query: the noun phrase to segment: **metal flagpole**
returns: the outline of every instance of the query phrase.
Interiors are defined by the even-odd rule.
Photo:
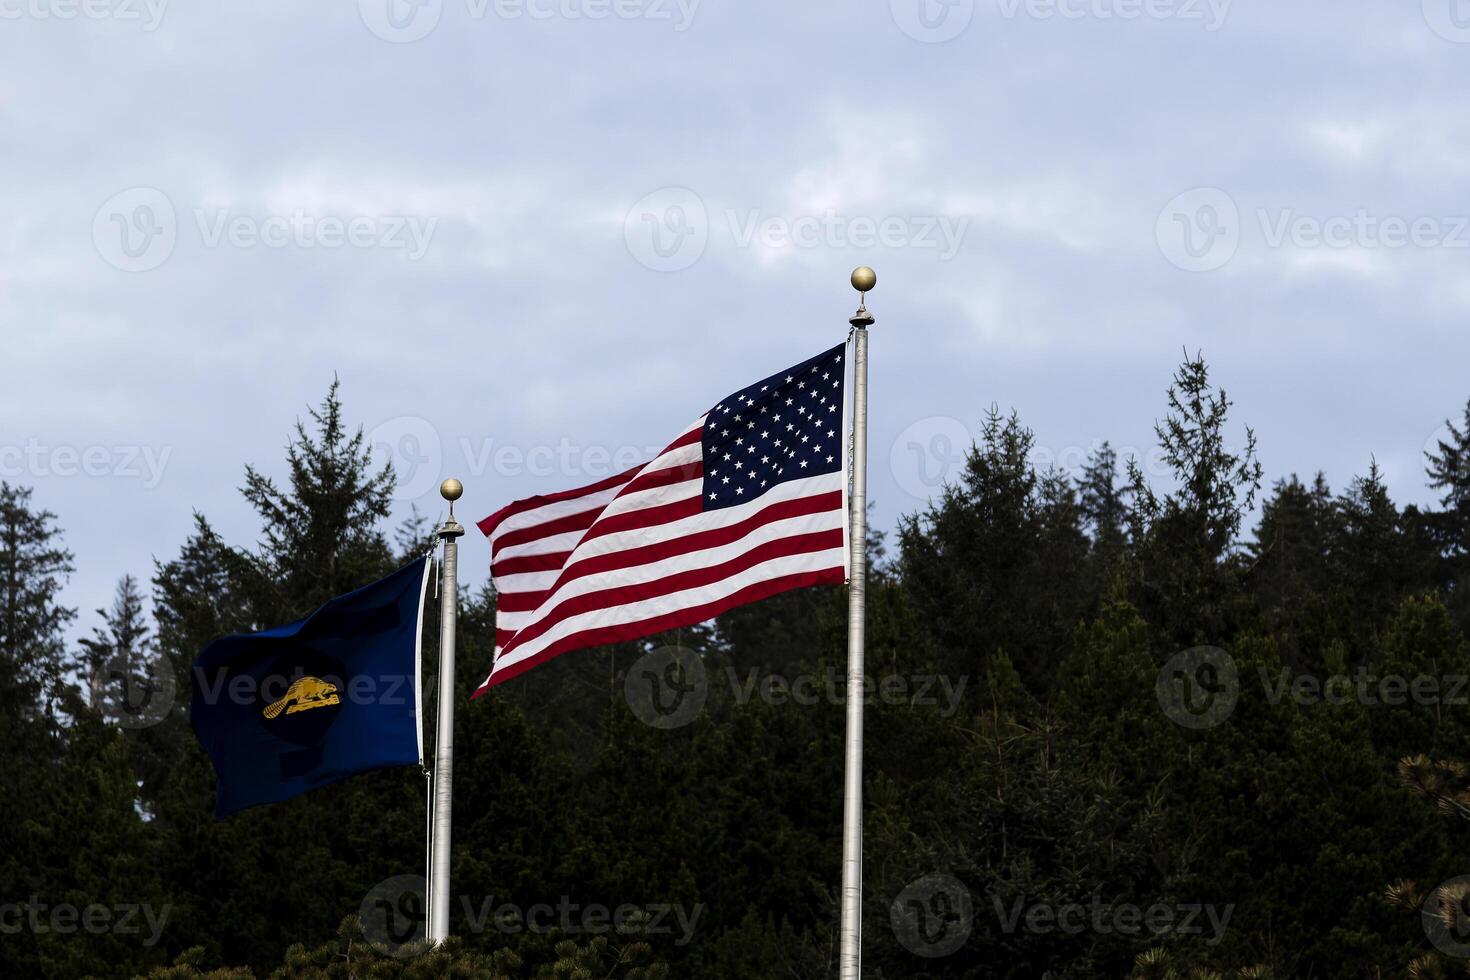
[[[866,265],[853,271],[850,282],[860,293],[860,306],[848,322],[852,325],[853,395],[849,554],[848,670],[844,788],[843,856],[841,902],[839,970],[840,980],[860,980],[862,935],[862,801],[866,552],[867,350],[867,328],[875,319],[865,309],[865,294],[876,285],[876,273]]]
[[[438,717],[435,758],[433,767],[434,793],[432,853],[430,883],[428,940],[438,944],[449,937],[449,902],[452,793],[455,650],[457,615],[457,540],[466,530],[454,520],[453,503],[462,496],[463,488],[459,480],[451,478],[441,484],[441,494],[449,503],[449,518],[437,533],[443,544],[441,602],[441,655],[439,667]]]

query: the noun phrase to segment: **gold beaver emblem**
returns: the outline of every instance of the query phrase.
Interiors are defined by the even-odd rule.
[[[292,683],[285,696],[266,707],[262,712],[267,719],[275,719],[284,710],[286,714],[339,704],[336,685],[312,676],[305,676]]]

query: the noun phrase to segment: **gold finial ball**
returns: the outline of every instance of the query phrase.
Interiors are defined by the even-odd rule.
[[[855,290],[864,293],[873,289],[877,281],[876,273],[872,268],[865,266],[860,266],[851,273],[851,283]]]
[[[445,499],[451,502],[459,500],[463,493],[463,485],[458,479],[450,478],[443,481],[440,488],[441,496]]]

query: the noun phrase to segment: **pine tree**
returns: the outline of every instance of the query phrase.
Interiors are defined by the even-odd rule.
[[[117,689],[114,683],[120,676],[125,682],[127,690],[141,690],[150,683],[149,627],[145,618],[142,596],[135,578],[128,574],[119,579],[112,608],[108,610],[98,609],[97,614],[103,621],[102,626],[94,627],[93,636],[78,641],[82,651],[75,659],[75,667],[86,696],[88,709],[99,715],[116,715],[124,706],[116,704]]]
[[[1429,515],[1428,526],[1440,551],[1440,581],[1448,596],[1448,601],[1462,627],[1470,631],[1470,401],[1467,402],[1461,426],[1447,421],[1448,438],[1437,441],[1437,451],[1426,452],[1426,470],[1430,487],[1440,491],[1443,510]]]
[[[1111,569],[1123,554],[1127,541],[1126,527],[1128,510],[1124,488],[1118,485],[1118,460],[1116,451],[1105,441],[1098,449],[1090,454],[1077,481],[1082,514],[1091,537],[1093,559],[1101,572]]]
[[[901,519],[899,570],[927,642],[945,655],[940,667],[953,676],[980,673],[987,658],[1003,648],[1026,680],[1038,692],[1048,690],[1069,638],[1069,623],[1095,600],[1088,590],[1082,515],[1070,483],[1057,474],[1038,475],[1030,460],[1035,438],[1014,413],[1007,418],[992,407],[983,423],[981,440],[969,453],[960,481],[946,486],[942,498],[923,513]]]
[[[1249,580],[1265,619],[1282,637],[1284,659],[1292,663],[1310,662],[1314,652],[1301,650],[1304,635],[1312,633],[1322,617],[1328,583],[1327,546],[1331,528],[1333,500],[1324,476],[1320,472],[1309,488],[1295,476],[1278,481],[1263,504],[1261,518],[1246,549],[1250,557]]]
[[[182,716],[189,692],[188,666],[209,641],[229,632],[264,629],[298,618],[332,597],[367,584],[393,570],[395,557],[380,527],[389,513],[394,477],[390,466],[376,471],[361,431],[348,430],[335,381],[308,424],[299,421],[286,450],[287,480],[282,487],[254,466],[248,466],[242,494],[262,520],[261,535],[253,549],[224,542],[203,516],[196,516],[195,531],[176,559],[156,567],[154,581],[159,643],[181,676],[179,708],[166,722],[139,733],[158,753],[142,764],[148,806],[172,832],[172,846],[161,856],[180,902],[194,910],[198,934],[212,957],[262,968],[280,960],[282,922],[296,941],[319,942],[330,938],[344,911],[354,909],[373,884],[388,874],[422,867],[423,777],[417,770],[396,769],[362,775],[274,806],[254,809],[218,823],[212,819],[214,775]],[[283,886],[300,866],[310,867],[309,888]]]
[[[1201,355],[1185,358],[1167,392],[1169,411],[1154,428],[1166,461],[1179,486],[1161,497],[1150,488],[1135,458],[1129,461],[1129,490],[1132,496],[1131,531],[1140,560],[1137,606],[1174,649],[1199,643],[1218,643],[1233,632],[1236,539],[1245,515],[1251,511],[1263,477],[1253,430],[1246,426],[1243,444],[1237,450],[1228,447],[1225,428],[1231,403],[1225,391],[1210,383],[1208,368]]]
[[[374,472],[371,451],[360,427],[352,433],[343,420],[338,381],[334,380],[320,408],[310,410],[314,432],[299,420],[287,449],[288,487],[283,489],[252,465],[246,466],[246,482],[241,492],[262,520],[262,538],[248,565],[254,572],[246,590],[262,623],[272,624],[299,616],[332,597],[371,582],[391,570],[393,555],[378,524],[389,516],[395,479],[391,463]]]
[[[65,658],[64,628],[75,618],[76,611],[59,603],[60,592],[73,569],[73,554],[62,546],[60,531],[54,526],[55,515],[48,511],[31,509],[32,490],[0,482],[0,712],[28,712],[43,706],[50,711],[62,693]]]

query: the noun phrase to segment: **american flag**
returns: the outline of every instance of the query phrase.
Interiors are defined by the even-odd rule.
[[[634,639],[705,621],[731,608],[801,586],[844,583],[847,568],[846,439],[844,429],[845,343],[731,394],[693,422],[650,462],[585,487],[516,501],[478,523],[492,544],[491,576],[497,595],[496,654],[492,671],[476,694],[566,651]]]

